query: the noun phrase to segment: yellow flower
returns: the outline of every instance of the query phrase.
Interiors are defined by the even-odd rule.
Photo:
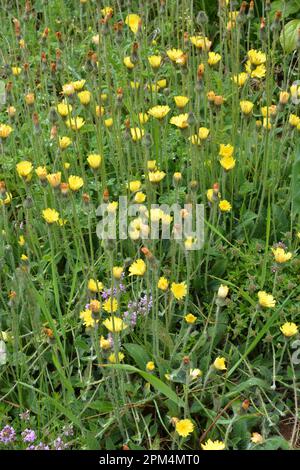
[[[167,82],[166,79],[161,79],[157,81],[157,86],[161,89],[165,88],[167,86]]]
[[[208,138],[210,131],[208,128],[204,127],[200,127],[198,131],[198,136],[200,139],[201,140],[206,140]]]
[[[266,62],[266,54],[260,51],[255,50],[251,49],[252,50],[248,51],[248,56],[250,63],[256,66],[258,66]]]
[[[190,39],[191,43],[196,46],[195,47],[200,49],[204,51],[209,51],[211,47],[212,43],[208,38],[200,35],[196,36],[191,36]]]
[[[229,212],[232,208],[231,204],[226,200],[221,200],[219,203],[219,209],[223,212]]]
[[[160,120],[164,118],[169,112],[170,111],[170,107],[168,106],[158,105],[156,106],[155,106],[150,109],[149,108],[148,114]]]
[[[185,282],[178,283],[174,283],[174,281],[171,285],[171,291],[174,296],[177,300],[181,300],[182,299],[186,296],[187,292],[187,287]]]
[[[258,432],[253,432],[251,438],[251,442],[255,444],[262,444],[264,441],[264,439],[261,434],[257,433]]]
[[[122,331],[128,327],[121,318],[117,317],[113,316],[115,317],[110,317],[105,320],[104,319],[103,325],[111,332],[117,333]]]
[[[149,160],[147,163],[147,167],[149,171],[155,171],[156,169],[156,160]]]
[[[300,123],[300,117],[296,116],[298,115],[292,114],[289,117],[289,124],[293,127],[297,127]]]
[[[35,97],[34,93],[28,93],[25,97],[25,101],[27,105],[32,105],[35,101]]]
[[[220,54],[213,52],[209,52],[208,57],[208,64],[212,66],[213,66],[219,63],[221,59],[222,58]]]
[[[81,80],[73,81],[71,84],[75,90],[76,91],[80,91],[84,86],[86,82],[87,81],[83,79]]]
[[[131,57],[130,56],[126,56],[123,60],[124,65],[129,69],[133,69],[135,66],[135,64],[131,61]]]
[[[109,362],[114,364],[118,362],[120,362],[124,359],[125,355],[121,352],[119,352],[117,357],[115,354],[115,353],[110,354],[108,358],[108,360]]]
[[[215,441],[211,441],[213,440],[209,439],[203,444],[201,444],[201,445],[202,450],[211,451],[225,450],[225,444],[221,441],[217,440]]]
[[[7,112],[10,117],[14,117],[16,113],[16,108],[14,106],[10,106],[7,108]]]
[[[229,288],[225,285],[221,284],[218,290],[217,296],[221,299],[225,299],[228,295],[229,291]]]
[[[158,289],[163,290],[161,291],[166,291],[168,289],[169,285],[169,281],[164,277],[160,277],[157,284]]]
[[[196,134],[193,134],[193,135],[189,137],[189,141],[194,145],[198,145],[199,146],[201,145],[201,141],[200,137]]]
[[[69,115],[69,114],[72,110],[72,106],[66,102],[62,102],[57,105],[57,110],[59,114],[63,117],[65,117]]]
[[[75,92],[75,88],[73,84],[72,83],[68,83],[64,85],[63,85],[62,89],[62,93],[67,96],[70,96],[74,94]]]
[[[104,120],[104,123],[107,128],[108,128],[112,127],[113,123],[113,118],[108,118]]]
[[[213,364],[216,369],[222,371],[227,369],[225,362],[225,358],[223,357],[217,357],[214,362]]]
[[[116,201],[112,201],[114,202],[109,203],[107,207],[107,211],[110,213],[116,212],[116,211],[118,207],[118,202]]]
[[[184,113],[186,114],[181,114],[177,116],[173,116],[170,120],[170,123],[181,129],[187,128],[188,126],[188,121],[187,123],[188,117],[188,113]]]
[[[111,6],[107,6],[102,9],[101,10],[102,15],[105,17],[107,15],[112,15],[113,13],[113,8]]]
[[[88,282],[88,290],[93,293],[97,293],[102,291],[103,287],[103,285],[101,281],[95,280],[91,278]]]
[[[51,187],[56,188],[60,185],[61,181],[61,172],[57,172],[57,173],[48,174],[47,176],[47,180]]]
[[[184,108],[189,101],[189,98],[185,96],[174,96],[174,100],[177,107],[180,108]]]
[[[158,171],[153,171],[149,172],[148,177],[150,182],[154,183],[158,183],[158,182],[162,181],[162,179],[166,176],[165,172],[157,170]]]
[[[152,361],[148,361],[150,362],[147,362],[146,366],[146,370],[148,371],[152,371],[155,370],[155,363]]]
[[[85,90],[78,93],[78,95],[77,95],[79,99],[81,104],[86,105],[90,103],[91,97],[91,93],[89,91]]]
[[[183,55],[183,51],[181,49],[177,49],[173,48],[174,49],[167,50],[166,52],[170,60],[174,62],[178,59]]]
[[[84,183],[82,178],[78,176],[75,176],[71,175],[68,179],[69,186],[72,191],[77,191],[82,187]]]
[[[224,145],[226,144],[220,144],[219,156],[220,155],[222,157],[232,157],[234,152],[234,147],[230,144]]]
[[[287,104],[289,100],[290,94],[286,91],[281,91],[279,95],[279,102],[283,105]]]
[[[0,138],[5,139],[13,132],[13,128],[11,126],[4,124],[0,124]]]
[[[20,177],[26,178],[30,175],[33,170],[33,167],[31,162],[27,161],[22,161],[16,165],[17,172]]]
[[[141,25],[141,17],[136,14],[128,14],[125,20],[125,24],[128,25],[131,30],[134,34],[137,34]]]
[[[277,107],[276,105],[272,105],[270,106],[266,106],[261,108],[261,112],[263,117],[272,117],[276,116],[277,111]]]
[[[105,111],[103,106],[97,105],[95,109],[96,116],[99,117],[103,116],[103,115]]]
[[[12,199],[12,194],[7,192],[6,191],[5,199],[0,198],[0,206],[7,205],[9,205],[11,203]]]
[[[240,87],[244,85],[249,77],[249,75],[247,73],[243,72],[237,75],[233,75],[232,79],[235,84],[236,84]]]
[[[113,276],[116,280],[120,280],[122,276],[123,272],[123,267],[119,266],[114,266],[112,270],[113,274]]]
[[[147,122],[149,119],[149,117],[147,113],[139,113],[138,116],[140,124],[142,124],[142,125],[146,123],[147,123]]]
[[[220,161],[221,166],[227,171],[228,171],[234,168],[236,163],[236,160],[232,157],[223,157]]]
[[[254,105],[252,102],[248,101],[244,100],[246,101],[240,101],[240,108],[243,114],[248,115],[252,112]]]
[[[24,246],[25,244],[25,239],[23,235],[20,235],[18,242],[18,243],[20,246]]]
[[[23,254],[21,256],[21,260],[25,262],[29,260],[27,259],[29,259],[27,255]]]
[[[118,303],[116,299],[112,298],[108,298],[103,304],[102,306],[104,310],[108,313],[113,313],[117,311],[118,307]]]
[[[153,56],[149,56],[148,59],[150,66],[155,69],[160,67],[162,59],[163,58],[159,55],[151,55]]]
[[[97,154],[90,154],[89,156],[88,154],[87,160],[90,167],[91,168],[95,170],[99,168],[101,164],[102,159],[101,155]]]
[[[262,307],[267,308],[274,308],[276,304],[276,301],[273,296],[274,295],[268,294],[264,291],[259,291],[258,294],[259,305]]]
[[[297,334],[298,332],[298,328],[296,324],[294,323],[287,322],[281,326],[280,329],[284,336],[289,337],[291,337]]]
[[[134,275],[138,276],[142,276],[145,274],[146,270],[146,266],[145,262],[141,259],[139,259],[134,262],[133,262],[129,268],[130,276]]]
[[[104,350],[107,350],[111,348],[111,342],[107,339],[106,339],[102,336],[101,336],[99,341],[100,345],[100,348]]]
[[[197,317],[190,313],[188,314],[184,317],[185,321],[189,324],[194,324],[196,322],[197,318]]]
[[[194,426],[191,420],[187,419],[183,419],[185,420],[181,420],[177,421],[175,428],[177,433],[182,437],[188,437],[194,430]]]
[[[20,67],[14,66],[10,69],[12,70],[12,74],[15,76],[21,75],[20,74],[22,70],[22,68]]]
[[[43,217],[48,224],[52,224],[58,222],[59,217],[59,213],[54,209],[49,208],[45,209],[42,212]]]
[[[66,125],[73,130],[80,130],[82,126],[83,127],[85,123],[84,119],[78,116],[74,118],[68,118],[66,121]]]
[[[132,192],[136,192],[140,190],[141,186],[141,181],[137,180],[133,180],[135,181],[130,181],[128,186],[131,193]]]
[[[137,141],[141,140],[144,135],[144,130],[139,128],[140,127],[130,128],[131,136],[133,141]]]
[[[146,199],[146,195],[142,192],[141,193],[140,191],[136,193],[134,197],[134,201],[139,204],[143,203]]]
[[[65,149],[70,146],[72,142],[70,138],[66,136],[62,136],[64,137],[59,137],[59,145],[60,149],[64,150]]]
[[[88,309],[85,310],[80,312],[80,318],[82,319],[83,323],[86,328],[91,327],[95,327],[99,320],[93,318],[92,311]]]
[[[288,252],[286,253],[284,249],[280,247],[276,247],[278,248],[273,248],[272,250],[274,257],[275,261],[280,264],[289,261],[292,257],[292,253]]]
[[[40,180],[41,181],[45,181],[47,178],[47,173],[48,175],[47,168],[45,167],[39,166],[35,171],[36,174]]]
[[[252,70],[250,62],[248,61],[245,66],[246,72],[253,78],[258,78],[256,79],[264,78],[266,74],[266,68],[264,64],[260,65],[253,70]]]

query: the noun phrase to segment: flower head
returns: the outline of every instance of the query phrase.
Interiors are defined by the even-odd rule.
[[[228,370],[227,369],[225,361],[225,358],[223,357],[217,357],[214,362],[213,364],[216,369],[222,371]]]
[[[124,330],[128,327],[121,318],[114,316],[115,317],[110,317],[105,320],[104,319],[103,325],[111,332],[116,333],[120,332]]]
[[[276,304],[276,300],[274,299],[273,295],[269,294],[264,291],[259,291],[257,295],[258,295],[259,305],[264,308],[274,308]]]
[[[164,118],[169,112],[171,107],[167,106],[158,105],[153,107],[148,110],[148,114],[160,120]]]
[[[194,430],[194,425],[191,420],[187,419],[183,419],[176,422],[176,424],[175,428],[177,433],[182,437],[188,437]]]
[[[134,34],[137,34],[141,26],[141,21],[142,23],[141,17],[136,14],[128,14],[125,20],[125,24],[128,25],[131,30]]]
[[[291,322],[285,322],[280,328],[280,329],[284,336],[289,337],[291,337],[297,334],[298,332],[298,328],[296,324]]]
[[[203,444],[201,444],[201,446],[202,450],[211,451],[224,450],[225,448],[225,444],[221,441],[217,440],[215,441],[211,441],[213,440],[209,439]]]
[[[171,285],[171,291],[174,296],[177,300],[181,300],[182,299],[186,296],[187,292],[187,287],[185,282],[177,283],[173,282]]]
[[[134,275],[138,276],[142,276],[145,274],[146,270],[146,263],[141,259],[139,259],[134,262],[133,262],[129,268],[130,276]]]
[[[58,213],[55,209],[47,208],[48,209],[44,209],[42,212],[43,217],[48,224],[52,224],[58,222],[59,218],[59,211]]]

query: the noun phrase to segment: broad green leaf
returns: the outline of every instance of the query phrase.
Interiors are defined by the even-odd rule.
[[[300,20],[298,19],[294,19],[287,23],[284,27],[280,35],[280,42],[282,47],[285,51],[286,53],[290,53],[294,51],[297,48],[298,31],[300,27]]]
[[[158,378],[152,375],[133,366],[125,364],[104,364],[100,366],[123,370],[129,373],[137,373],[140,375],[148,382],[157,390],[162,394],[174,402],[180,407],[184,407],[184,403],[172,389]]]
[[[124,344],[124,347],[128,353],[132,358],[137,366],[141,369],[145,368],[145,366],[150,359],[150,358],[144,347],[141,346],[137,344],[131,343],[126,343],[128,344]]]

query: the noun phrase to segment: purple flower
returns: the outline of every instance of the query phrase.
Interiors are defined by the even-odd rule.
[[[153,304],[152,297],[151,295],[147,296],[147,294],[143,294],[138,301],[130,301],[127,306],[128,311],[125,311],[123,316],[124,320],[132,326],[134,327],[136,325],[138,317],[141,316],[146,316],[149,312],[151,309]]]
[[[0,442],[4,443],[5,445],[15,441],[16,437],[16,433],[13,427],[6,425],[0,432]]]
[[[64,442],[61,438],[62,437],[58,437],[54,440],[53,444],[54,448],[54,450],[64,450],[68,447],[67,443]]]
[[[20,419],[23,421],[29,421],[30,419],[30,412],[31,411],[27,410],[24,412],[19,414]]]
[[[34,430],[29,429],[25,429],[21,434],[24,442],[34,442],[36,438],[36,435]]]
[[[74,435],[74,431],[73,426],[74,425],[71,424],[63,426],[62,431],[63,429],[63,434],[66,436],[72,436]]]
[[[26,448],[26,450],[40,451],[41,450],[50,450],[49,446],[41,442],[36,446],[32,445]]]

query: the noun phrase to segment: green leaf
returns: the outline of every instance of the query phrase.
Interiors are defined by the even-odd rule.
[[[292,203],[292,209],[294,213],[300,213],[300,147],[299,147],[296,153],[296,157],[292,168],[292,179],[291,183]]]
[[[296,49],[297,45],[298,35],[298,31],[300,27],[300,20],[298,19],[294,19],[287,23],[284,27],[280,35],[280,42],[282,47],[285,51],[286,53],[290,53],[294,51]]]
[[[124,344],[124,347],[128,353],[133,359],[136,365],[141,369],[145,368],[145,366],[150,359],[150,358],[145,348],[137,344],[131,343],[126,343],[128,344]]]
[[[299,0],[289,0],[287,3],[286,0],[276,0],[272,2],[270,16],[272,19],[277,11],[281,11],[282,13],[283,18],[285,18],[298,12],[300,12],[300,4]]]
[[[129,373],[137,373],[140,375],[148,382],[157,390],[162,394],[171,400],[175,403],[180,407],[184,407],[184,403],[172,389],[158,378],[152,375],[133,366],[125,364],[104,364],[103,367],[108,367],[123,370]]]
[[[263,389],[267,389],[269,388],[269,384],[265,381],[261,379],[257,378],[251,378],[237,386],[235,384],[232,388],[232,390],[225,395],[228,399],[232,397],[237,396],[246,390],[250,389],[252,387],[258,387]]]

